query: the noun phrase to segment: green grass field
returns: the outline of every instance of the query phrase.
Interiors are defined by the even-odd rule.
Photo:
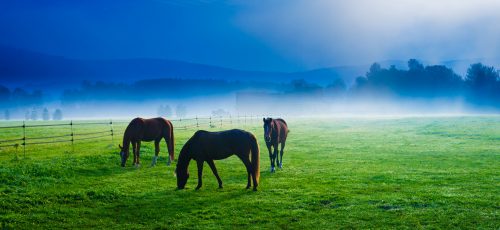
[[[166,166],[166,145],[162,144],[161,157],[156,167],[149,167],[154,152],[153,143],[143,143],[140,169],[132,167],[130,158],[126,168],[121,168],[117,145],[122,137],[116,137],[113,146],[110,138],[103,138],[96,142],[88,141],[75,142],[74,151],[69,143],[28,146],[25,157],[21,148],[0,148],[0,221],[6,229],[68,228],[145,229],[159,228],[174,229],[192,228],[196,229],[281,228],[287,229],[390,228],[417,228],[450,229],[459,228],[500,229],[500,116],[472,116],[465,117],[350,118],[303,118],[287,119],[291,130],[285,151],[283,169],[271,175],[267,150],[264,145],[262,125],[260,119],[246,124],[232,124],[233,128],[241,128],[252,132],[258,137],[261,150],[261,182],[257,193],[246,189],[246,173],[243,165],[235,156],[216,163],[225,188],[218,189],[216,180],[208,167],[204,167],[204,186],[196,192],[196,164],[191,162],[190,168],[191,176],[185,190],[176,191],[175,165]],[[195,130],[176,130],[176,158],[182,146]],[[0,131],[0,140],[13,135],[19,130]],[[62,128],[47,128],[36,132],[62,133]]]

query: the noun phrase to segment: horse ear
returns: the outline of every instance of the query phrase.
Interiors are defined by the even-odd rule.
[[[266,118],[263,118],[263,122],[267,121],[266,120]]]

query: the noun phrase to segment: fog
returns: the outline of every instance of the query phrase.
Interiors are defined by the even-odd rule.
[[[494,65],[499,66],[500,41],[500,1],[494,0],[475,1],[461,0],[422,1],[418,0],[355,0],[351,1],[309,0],[299,0],[291,1],[280,0],[276,1],[253,1],[249,3],[242,3],[247,7],[239,15],[237,21],[243,28],[279,51],[285,56],[306,64],[310,68],[335,64],[340,65],[349,65],[386,60],[405,60],[411,58],[417,58],[428,64],[438,64],[442,61],[483,58],[496,58]]]

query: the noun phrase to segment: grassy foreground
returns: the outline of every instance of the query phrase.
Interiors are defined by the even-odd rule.
[[[111,146],[110,138],[77,143],[74,150],[66,143],[28,147],[26,156],[9,148],[0,149],[0,221],[3,227],[17,229],[50,228],[98,228],[115,229],[166,228],[171,229],[194,228],[254,228],[328,229],[347,228],[475,228],[500,229],[500,116],[485,116],[481,117],[351,118],[308,119],[300,118],[287,120],[291,129],[284,156],[284,168],[273,174],[269,173],[269,160],[262,136],[261,122],[239,126],[256,134],[261,145],[261,181],[258,192],[245,190],[246,174],[243,164],[235,157],[215,162],[224,183],[224,189],[217,189],[217,183],[208,166],[204,166],[203,187],[198,191],[193,190],[197,185],[196,165],[192,162],[190,166],[191,176],[185,190],[176,191],[175,165],[166,166],[166,145],[162,144],[161,157],[156,167],[149,167],[154,152],[153,143],[143,143],[140,169],[132,168],[130,158],[126,168],[119,168],[118,137]],[[177,130],[176,135],[176,156],[187,139],[195,130]],[[5,131],[1,136],[9,136]]]

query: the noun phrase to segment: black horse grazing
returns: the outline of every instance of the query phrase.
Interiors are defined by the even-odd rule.
[[[123,138],[123,147],[119,146],[121,150],[121,166],[124,167],[129,155],[129,149],[130,143],[132,143],[134,156],[134,165],[139,167],[139,157],[141,141],[155,141],[155,155],[151,164],[153,167],[156,163],[160,149],[159,148],[159,144],[162,138],[166,141],[168,147],[169,157],[167,164],[168,166],[174,159],[174,136],[172,123],[164,118],[159,117],[150,119],[136,118],[130,122],[125,131]]]
[[[266,145],[268,149],[271,163],[271,172],[275,172],[275,160],[279,168],[282,168],[282,163],[283,151],[285,146],[286,140],[289,130],[286,123],[283,119],[279,118],[275,119],[269,118],[263,118],[264,126],[264,134]],[[278,159],[278,146],[281,142],[281,147],[280,156]],[[272,151],[272,146],[274,149],[274,154]]]
[[[222,188],[222,182],[215,167],[214,160],[224,159],[232,155],[237,155],[243,162],[247,169],[248,177],[247,190],[251,185],[251,179],[253,179],[253,191],[257,190],[260,175],[259,160],[259,147],[255,137],[252,133],[242,130],[235,129],[231,130],[216,132],[210,132],[201,130],[196,132],[187,142],[183,147],[180,153],[176,169],[177,183],[178,189],[183,189],[189,177],[188,166],[191,159],[193,159],[197,162],[198,174],[198,184],[196,190],[202,186],[202,174],[204,162],[207,162],[217,179],[219,184],[219,188]]]

